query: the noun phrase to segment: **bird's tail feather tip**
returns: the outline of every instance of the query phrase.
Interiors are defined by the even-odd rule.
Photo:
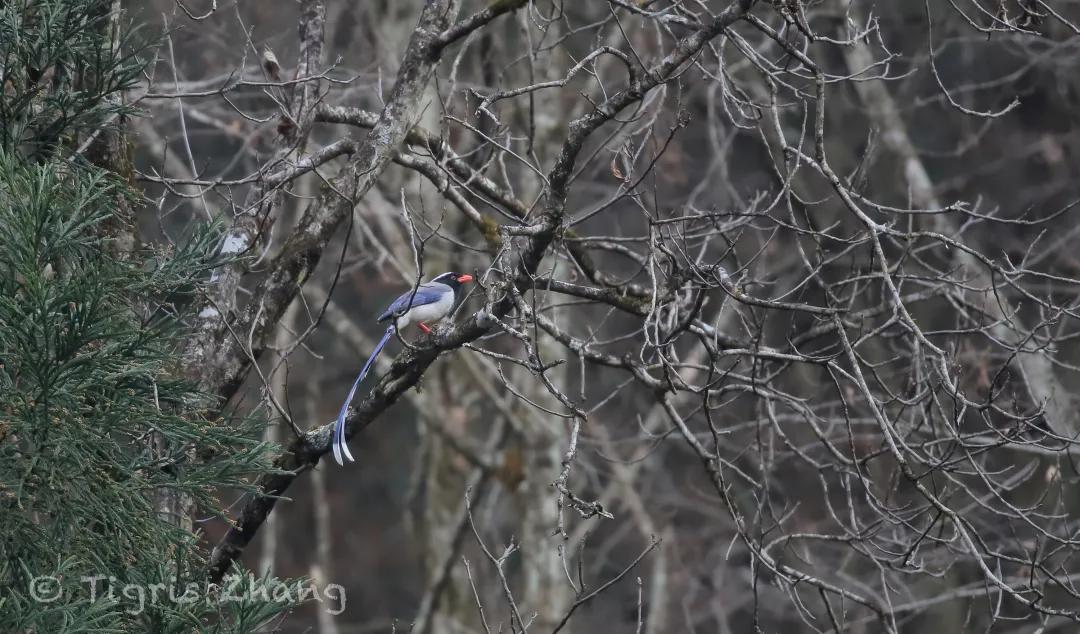
[[[335,460],[339,466],[344,466],[346,460],[349,462],[356,462],[349,449],[345,437],[345,415],[347,411],[347,405],[345,406],[335,424],[332,442],[332,447]]]
[[[332,447],[334,458],[339,466],[343,466],[342,455],[339,440],[339,432],[340,424],[335,423],[332,439]]]
[[[344,424],[343,416],[339,415],[339,416],[335,423],[332,439],[332,449],[336,463],[340,466],[344,466],[342,448],[341,450],[344,427],[343,422]]]

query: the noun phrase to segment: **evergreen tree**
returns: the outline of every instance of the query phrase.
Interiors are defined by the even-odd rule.
[[[248,596],[248,580],[220,601],[202,585],[205,553],[192,517],[221,513],[219,498],[270,467],[253,421],[220,418],[212,401],[186,383],[174,359],[191,300],[214,266],[220,231],[203,229],[179,245],[137,245],[120,237],[134,225],[127,211],[138,201],[128,179],[91,160],[97,143],[116,131],[128,112],[118,95],[133,86],[143,66],[130,29],[122,29],[108,2],[97,0],[21,0],[0,5],[0,265],[0,632],[149,631],[251,631],[291,604],[281,596]]]

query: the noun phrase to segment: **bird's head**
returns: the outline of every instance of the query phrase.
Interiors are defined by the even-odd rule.
[[[446,272],[439,275],[431,280],[433,282],[444,284],[451,287],[456,291],[463,284],[471,281],[474,279],[472,275],[453,272]]]

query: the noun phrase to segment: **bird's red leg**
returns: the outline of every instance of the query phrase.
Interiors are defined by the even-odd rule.
[[[424,323],[420,321],[417,325],[425,334],[429,334],[432,332],[431,328]]]

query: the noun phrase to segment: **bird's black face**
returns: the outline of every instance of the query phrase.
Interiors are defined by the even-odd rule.
[[[448,285],[456,291],[460,288],[463,283],[469,282],[474,279],[472,275],[453,272],[446,272],[432,279],[431,281]]]

